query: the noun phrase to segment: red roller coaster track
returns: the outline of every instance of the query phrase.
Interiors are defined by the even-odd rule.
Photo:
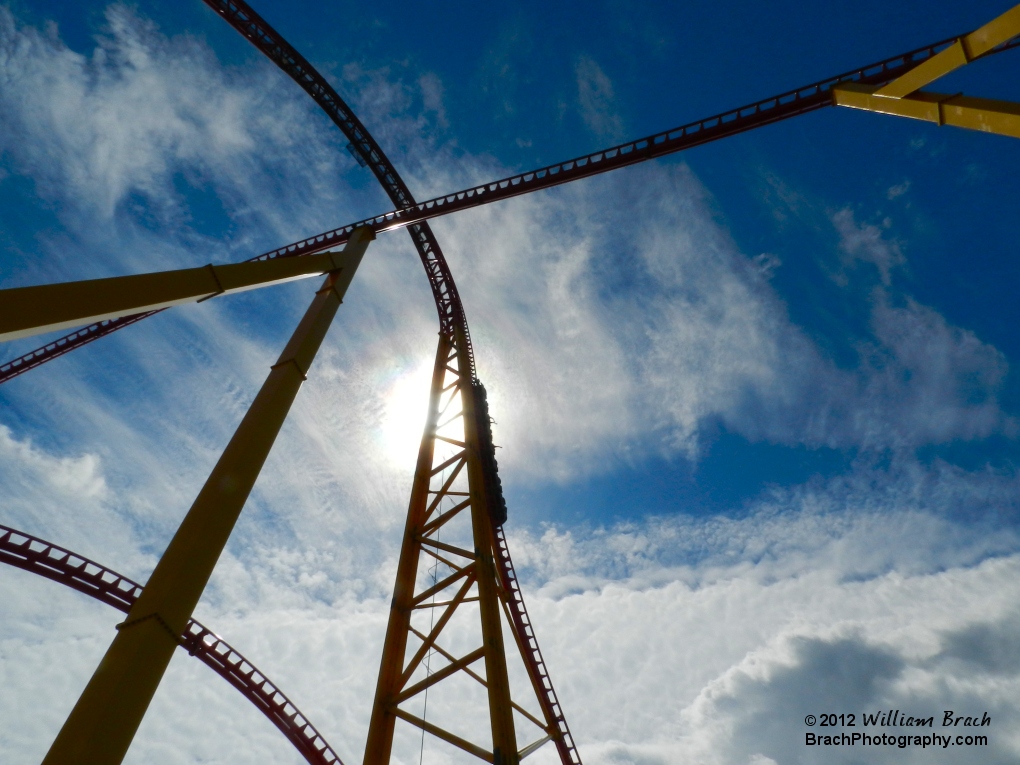
[[[322,736],[289,699],[250,662],[215,633],[195,620],[191,619],[181,639],[181,646],[207,665],[239,691],[276,725],[311,765],[344,765],[340,759]],[[76,590],[127,613],[142,591],[141,585],[93,561],[44,540],[0,524],[0,562],[47,578]]]
[[[308,62],[277,32],[241,0],[204,0],[212,8],[304,89],[347,137],[360,161],[369,166],[392,201],[403,211],[415,211],[423,206],[416,203],[408,188],[383,151],[346,104],[318,71]],[[422,218],[406,224],[430,282],[440,322],[440,333],[447,336],[457,348],[470,381],[478,380],[466,316],[453,278],[439,245],[427,222]],[[500,528],[493,526],[497,541],[499,574],[507,591],[514,594],[508,601],[508,608],[519,635],[523,635],[522,655],[532,677],[542,679],[543,691],[537,698],[547,719],[554,721],[561,734],[555,739],[562,763],[580,763],[580,759],[547,672],[518,587],[513,565]],[[326,242],[321,249],[332,245]]]
[[[418,203],[377,142],[326,80],[258,14],[240,0],[203,0],[308,93],[349,139],[351,149],[358,161],[369,166],[397,209],[308,238],[251,258],[257,260],[312,254],[345,243],[354,229],[365,225],[378,232],[407,227],[429,278],[440,321],[440,333],[464,346],[458,348],[471,380],[477,379],[467,322],[453,277],[427,220],[436,217],[547,188],[680,151],[828,106],[834,85],[851,82],[877,85],[894,80],[956,41],[956,37],[692,123],[563,162],[472,187]],[[285,696],[237,652],[201,624],[191,620],[180,643],[232,684],[268,716],[310,763],[339,763],[339,757]],[[0,561],[52,579],[127,612],[143,590],[139,584],[67,550],[5,526],[0,526]],[[563,735],[557,743],[563,762],[580,762],[533,635],[501,528],[494,527],[500,580],[510,596],[508,606],[516,632],[524,638],[523,655],[533,675],[541,678],[545,687],[539,699],[548,719],[554,720]],[[92,324],[0,366],[0,383],[154,313],[150,312]],[[1012,39],[990,52],[994,53],[1020,45],[1020,39]]]
[[[408,227],[428,273],[442,321],[453,322],[459,302],[446,262],[426,221],[440,216],[566,183],[701,145],[832,105],[831,88],[839,83],[854,82],[879,85],[898,78],[960,38],[954,37],[750,104],[656,134],[561,162],[416,203],[374,140],[323,78],[258,16],[241,3],[205,0],[307,90],[347,136],[363,162],[370,165],[398,209],[309,237],[251,258],[257,260],[313,254],[345,243],[351,232],[359,226],[369,226],[377,232]],[[0,365],[0,383],[149,316],[150,312],[92,324]],[[1020,39],[1013,39],[992,50],[988,55],[1020,46]],[[443,288],[453,290],[448,300]]]

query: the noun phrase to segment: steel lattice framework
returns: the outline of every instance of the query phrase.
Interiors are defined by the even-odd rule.
[[[456,285],[435,235],[424,219],[407,225],[428,277],[439,318],[440,347],[437,356],[437,370],[442,359],[442,373],[435,376],[432,400],[437,405],[443,390],[458,391],[463,412],[484,412],[483,417],[461,417],[465,463],[474,461],[467,472],[478,472],[470,482],[468,503],[475,505],[474,512],[492,519],[491,506],[502,505],[502,520],[506,509],[499,487],[491,438],[478,450],[480,434],[489,430],[488,413],[484,406],[484,390],[478,381],[468,325]],[[403,179],[371,135],[323,76],[260,16],[241,0],[204,0],[212,8],[297,83],[313,98],[350,141],[349,147],[360,161],[369,167],[398,210],[414,210],[419,207]],[[507,615],[535,690],[544,721],[534,721],[546,732],[545,740],[554,740],[564,765],[580,762],[522,602],[509,552],[502,537],[501,521],[474,530],[474,547],[496,564],[492,573],[502,585]],[[397,708],[393,700],[403,686],[383,687],[388,665],[403,664],[407,632],[411,629],[405,606],[397,602],[405,586],[413,590],[413,577],[422,551],[413,538],[421,533],[419,519],[412,520],[416,508],[411,507],[387,643],[369,739],[366,761],[388,761],[395,718],[389,707]],[[434,458],[438,409],[431,413],[421,448],[416,486],[421,484],[424,472],[435,475],[434,465],[424,463]],[[493,676],[507,673],[490,651],[485,657],[491,704],[508,700],[509,689],[492,691]],[[500,640],[498,611],[483,617],[483,632],[487,641]],[[486,573],[476,574],[483,611],[486,607]],[[506,758],[508,747],[517,752],[511,721],[502,746]],[[444,377],[456,365],[455,382],[444,382]],[[496,739],[494,756],[499,762],[501,742]],[[402,677],[405,686],[413,674],[414,666]],[[430,506],[438,509],[442,495],[436,495]],[[422,721],[422,727],[437,735],[437,729]],[[417,494],[412,488],[412,506]]]
[[[258,706],[311,763],[340,762],[333,750],[284,695],[235,650],[189,617],[370,241],[380,232],[407,227],[429,279],[439,318],[439,337],[427,421],[418,457],[365,753],[365,765],[389,762],[397,719],[481,759],[499,765],[514,764],[551,741],[563,765],[580,765],[580,759],[551,682],[529,619],[502,528],[507,516],[497,468],[485,388],[478,379],[467,321],[453,278],[428,219],[546,188],[673,153],[835,104],[1020,137],[1020,105],[929,93],[919,89],[974,59],[1020,45],[1020,5],[977,30],[646,138],[418,203],[377,142],[326,80],[272,27],[241,0],[203,0],[306,91],[347,137],[352,155],[373,173],[397,209],[269,251],[242,264],[6,291],[0,310],[0,340],[84,324],[83,328],[0,367],[0,382],[170,306],[315,273],[328,276],[145,587],[40,539],[0,526],[0,560],[70,586],[129,614],[44,762],[120,762],[176,646],[185,646]],[[482,687],[492,746],[472,741],[449,723],[438,724],[412,712],[405,704],[446,688],[454,678],[467,678]],[[482,646],[466,652],[445,649],[439,642],[450,624],[473,625]],[[519,658],[528,690],[511,692],[508,656]],[[518,741],[530,724],[539,736],[522,746]],[[344,252],[322,252],[343,244]]]

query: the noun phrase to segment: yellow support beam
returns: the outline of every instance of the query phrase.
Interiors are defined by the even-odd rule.
[[[890,98],[904,98],[948,73],[969,63],[999,45],[1020,34],[1020,5],[1017,5],[975,31],[959,39],[952,45],[895,80],[877,90],[874,95]]]
[[[367,765],[390,764],[396,722],[400,718],[451,744],[495,765],[519,765],[516,731],[503,630],[500,574],[497,567],[493,526],[482,462],[478,393],[463,362],[468,339],[463,329],[457,326],[452,337],[441,333],[434,368],[427,420],[421,443],[409,506],[363,762]],[[492,751],[470,743],[449,730],[409,714],[405,708],[420,692],[462,671],[482,683],[486,692]],[[412,678],[426,666],[423,662],[431,650],[453,657],[438,645],[438,638],[461,603],[476,602],[482,647],[464,657],[448,659],[451,663],[410,685]],[[453,516],[467,509],[470,519],[458,514],[461,535],[470,528],[473,545],[454,546],[430,536]],[[415,593],[419,583],[419,564],[424,553],[450,565],[454,572]],[[428,605],[445,609],[426,634],[411,626],[414,610],[442,592],[444,601]],[[463,441],[437,432],[459,420],[463,428]],[[436,445],[440,439],[458,448],[452,456],[436,456]],[[466,469],[467,486],[449,491],[462,469]],[[525,711],[526,718],[547,733],[554,720],[542,723]],[[435,549],[465,559],[467,563],[445,561]],[[447,408],[459,403],[461,411],[443,422]],[[412,651],[408,650],[408,635],[416,635],[421,643]],[[454,507],[443,509],[443,498],[458,498]],[[484,670],[470,671],[467,665],[483,660]],[[463,583],[452,598],[446,598],[457,581]],[[471,586],[476,587],[477,597],[467,597]],[[473,611],[465,620],[476,618]]]
[[[952,45],[893,81],[877,88],[858,83],[845,83],[831,88],[834,105],[893,115],[1012,137],[1020,138],[1020,104],[989,99],[969,97],[961,94],[949,95],[920,91],[920,88],[965,65],[1020,34],[1020,5],[1017,5],[973,32],[958,39]]]
[[[498,590],[498,575],[495,564],[493,531],[481,459],[481,450],[476,409],[478,405],[475,388],[462,376],[461,399],[464,424],[464,438],[468,460],[471,523],[476,551],[476,565],[481,631],[485,649],[485,667],[494,763],[498,765],[519,765],[520,759],[517,747]],[[457,344],[459,348],[467,347],[467,338],[463,336],[463,329],[457,328]]]
[[[963,96],[922,92],[903,98],[890,98],[879,96],[874,88],[853,83],[838,86],[833,89],[834,101],[837,105],[931,122],[940,125],[947,125],[1001,135],[1020,138],[1020,104],[1009,102]]]
[[[393,703],[393,699],[403,688],[404,663],[411,626],[411,614],[415,604],[415,589],[419,558],[422,550],[421,529],[427,518],[430,496],[430,484],[436,440],[432,435],[438,429],[444,378],[455,353],[449,338],[440,333],[432,380],[426,425],[420,445],[396,576],[389,617],[363,761],[363,765],[389,765],[396,719],[410,716]],[[414,717],[411,722],[490,762],[491,754],[458,737],[448,738],[453,735]]]
[[[220,295],[244,291],[329,272],[341,267],[340,253],[328,252],[323,254],[179,270],[11,289],[0,291],[0,342],[71,328],[110,319],[198,301]]]
[[[370,229],[358,229],[338,257],[339,269],[331,271],[227,446],[124,622],[118,625],[118,633],[44,759],[43,765],[118,765],[122,761],[258,475],[373,234]]]

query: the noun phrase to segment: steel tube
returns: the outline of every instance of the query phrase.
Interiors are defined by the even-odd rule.
[[[149,579],[103,659],[48,752],[42,765],[118,765],[122,761],[259,473],[370,240],[374,237],[371,231],[358,231],[341,255],[342,269],[331,272],[318,292]]]

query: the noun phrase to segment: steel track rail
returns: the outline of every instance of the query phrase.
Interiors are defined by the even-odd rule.
[[[878,84],[892,81],[960,38],[954,37],[833,77],[782,94],[659,133],[562,162],[417,203],[408,194],[395,199],[398,209],[291,243],[250,259],[256,260],[312,254],[344,243],[355,227],[368,225],[378,233],[408,226],[428,273],[434,295],[442,295],[444,285],[453,285],[452,278],[425,220],[551,187],[698,146],[832,105],[830,91],[834,85],[847,82]],[[67,335],[0,366],[0,384],[27,371],[152,314],[145,313],[94,324]],[[364,146],[362,155],[379,160],[372,170],[381,182],[400,178],[381,169],[390,165],[363,127],[356,127],[348,136],[354,145]],[[441,321],[451,326],[460,302],[454,288],[450,300],[436,298]],[[338,106],[343,101],[327,93],[322,100],[337,108],[336,124],[343,122]],[[985,54],[990,55],[1020,46],[1020,39],[1013,39]],[[312,68],[295,53],[293,70],[298,73]],[[221,5],[238,8],[240,4],[205,1],[216,9]],[[391,194],[391,200],[399,189],[395,186]]]
[[[412,214],[423,207],[416,203],[408,188],[376,142],[331,86],[302,56],[241,0],[204,0],[294,80],[300,84],[350,140],[352,152],[369,166],[398,209]],[[457,349],[459,370],[469,373],[471,383],[478,381],[466,316],[451,273],[436,239],[425,218],[406,223],[429,279],[440,320],[440,332],[450,338]],[[508,604],[514,624],[523,638],[523,656],[536,683],[545,687],[536,690],[542,710],[557,729],[551,733],[564,765],[580,765],[581,761],[551,685],[527,616],[501,529],[495,528],[502,581],[507,582]]]
[[[536,681],[535,691],[544,715],[556,729],[555,733],[548,731],[559,752],[562,764],[580,765],[581,761],[540,650],[526,608],[504,534],[502,525],[492,524],[495,547],[495,554],[500,582],[506,595],[506,601],[511,617],[511,621],[524,657]]]
[[[221,15],[228,23],[305,90],[349,140],[352,153],[370,168],[397,209],[413,209],[418,206],[408,187],[379,145],[349,107],[320,73],[275,30],[242,0],[203,0],[207,5]],[[459,325],[468,347],[462,349],[471,373],[471,379],[475,379],[475,368],[467,322],[454,280],[438,242],[424,218],[408,225],[410,234],[427,274],[440,320],[440,331],[451,337],[455,335],[454,328]]]
[[[252,259],[268,259],[313,253],[345,242],[355,228],[366,226],[378,233],[399,229],[419,222],[564,184],[688,149],[833,105],[831,91],[834,86],[851,82],[878,85],[893,81],[959,39],[954,37],[836,76],[662,132],[558,163],[464,189],[330,230],[262,254]],[[1020,38],[1015,38],[985,54],[990,55],[1020,46]]]
[[[239,691],[279,728],[310,765],[344,765],[323,737],[287,697],[242,655],[209,629],[192,619],[188,624],[180,641],[181,646],[212,669]],[[0,562],[47,578],[76,590],[127,613],[143,590],[141,585],[93,561],[44,540],[0,524]]]

